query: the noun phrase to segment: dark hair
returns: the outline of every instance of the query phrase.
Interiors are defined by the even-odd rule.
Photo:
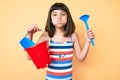
[[[70,12],[68,8],[65,4],[61,3],[56,3],[52,5],[49,11],[47,20],[45,28],[45,31],[48,32],[49,37],[53,37],[55,32],[55,27],[52,23],[51,18],[51,12],[54,10],[64,10],[67,14],[67,24],[65,25],[64,32],[65,30],[64,36],[66,37],[71,36],[71,35],[75,30],[75,25],[72,19]]]

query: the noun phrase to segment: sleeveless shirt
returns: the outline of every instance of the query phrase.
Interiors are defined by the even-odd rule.
[[[73,46],[72,39],[70,36],[70,40],[64,43],[56,42],[52,41],[52,37],[50,40],[49,47],[49,51],[51,59],[51,64],[48,65],[47,70],[46,76],[46,80],[72,80],[72,62],[73,50]]]

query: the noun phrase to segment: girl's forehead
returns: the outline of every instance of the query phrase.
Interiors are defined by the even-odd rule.
[[[63,12],[66,13],[66,11],[62,10],[53,10],[51,13]]]

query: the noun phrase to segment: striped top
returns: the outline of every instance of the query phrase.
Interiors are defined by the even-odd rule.
[[[71,40],[64,43],[56,42],[52,41],[52,39],[50,39],[49,47],[49,51],[51,59],[51,64],[48,65],[47,69],[46,80],[72,80],[72,59],[73,53],[72,55],[73,51],[73,49],[72,38]]]

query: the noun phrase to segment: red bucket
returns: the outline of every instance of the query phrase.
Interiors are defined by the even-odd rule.
[[[50,63],[50,57],[47,44],[47,41],[45,41],[43,42],[38,44],[32,47],[28,48],[25,49],[29,55],[33,62],[37,68],[37,69],[41,68],[45,68],[47,65],[48,64]]]

